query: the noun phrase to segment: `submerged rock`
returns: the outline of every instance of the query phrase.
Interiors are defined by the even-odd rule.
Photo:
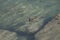
[[[45,28],[38,32],[35,36],[36,40],[60,40],[60,23],[59,25],[60,21],[60,14],[58,15],[51,21],[45,26]],[[57,21],[57,19],[58,19],[58,20]]]
[[[20,36],[17,37],[21,38],[20,37],[24,36],[22,37],[26,37],[27,38],[26,39],[27,40],[35,40],[35,34],[44,28],[46,24],[50,21],[58,14],[59,14],[60,10],[60,0],[0,0],[0,29],[7,30],[11,32],[15,32],[15,33]],[[24,40],[25,38],[23,39],[21,40]],[[19,39],[17,39],[19,40],[21,39]],[[59,23],[58,22],[58,24],[59,24]]]

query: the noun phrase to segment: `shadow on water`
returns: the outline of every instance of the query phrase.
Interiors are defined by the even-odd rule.
[[[8,29],[1,28],[4,26],[1,26],[0,29],[7,30],[11,32],[15,32],[17,35],[18,39],[16,40],[19,40],[19,36],[22,36],[27,37],[27,40],[34,40],[35,38],[33,33],[29,33],[26,31],[27,32],[18,31],[17,29],[17,31],[13,28],[15,27],[7,28]],[[23,39],[22,38],[22,40],[23,40]]]
[[[43,24],[37,31],[33,33],[28,36],[27,40],[35,40],[35,34],[44,28],[46,24],[54,18],[55,17],[47,17],[49,18],[45,19]]]
[[[48,25],[48,22],[52,20],[54,17],[49,17],[45,19],[42,25],[43,26],[39,26],[41,27],[35,32],[33,33],[35,34],[44,28],[47,23]]]
[[[18,31],[20,32],[16,31],[18,37],[21,36],[27,37],[27,39],[25,40],[34,40],[35,38],[33,33],[21,32],[22,31]],[[18,40],[19,40],[19,39],[18,38]]]
[[[16,25],[12,25],[15,23],[12,23],[8,25],[1,25],[0,23],[0,29],[3,29],[11,31],[11,32],[16,30],[18,28],[26,24],[25,22],[19,22],[21,23],[17,23]]]
[[[47,17],[49,18],[45,19],[43,24],[36,32],[32,33],[23,32],[19,32],[17,31],[16,33],[21,36],[27,36],[27,40],[35,40],[35,34],[44,28],[46,24],[54,18],[55,17]]]
[[[13,26],[6,29],[3,30],[7,30],[11,32],[16,32],[16,35],[17,33],[17,37],[22,36],[26,36],[27,38],[27,40],[35,40],[35,34],[41,30],[42,29],[43,29],[46,24],[53,19],[52,17],[48,17],[45,21],[44,19],[44,22],[42,26],[41,25],[41,29],[40,27],[36,32],[32,33],[28,33],[26,30],[26,32],[18,31],[19,30],[16,31],[16,28],[13,27]],[[18,26],[17,25],[19,26],[20,25],[18,24],[14,26]],[[2,28],[0,28],[0,29],[4,29]],[[18,40],[19,40],[19,39],[18,38]]]

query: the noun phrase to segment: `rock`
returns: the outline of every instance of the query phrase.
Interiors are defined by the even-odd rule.
[[[60,23],[59,25],[60,21],[60,14],[59,14],[51,21],[40,31],[35,35],[36,40],[60,40]],[[59,20],[56,20],[57,19]]]
[[[40,30],[43,30],[44,29],[46,24],[50,21],[58,14],[60,14],[60,0],[0,0],[0,29],[7,30],[10,32],[15,32],[18,36],[17,35],[18,39],[16,40],[35,40],[35,34],[38,32],[40,31],[41,32]],[[60,24],[59,22],[58,24]],[[47,26],[47,28],[48,28],[48,27]],[[54,32],[53,33],[54,35]],[[52,34],[52,33],[51,32],[51,34]],[[25,39],[22,39],[23,38]]]
[[[15,32],[11,32],[7,30],[4,30],[0,29],[0,40],[17,40],[17,34]]]

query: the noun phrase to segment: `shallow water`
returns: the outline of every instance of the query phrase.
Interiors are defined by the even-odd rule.
[[[12,32],[16,32],[17,33],[17,37],[19,38],[17,40],[20,40],[20,37],[23,37],[23,36],[26,37],[26,40],[35,40],[34,35],[42,29],[44,28],[45,25],[54,18],[56,15],[59,14],[60,11],[60,8],[59,7],[60,7],[60,0],[0,0],[0,29],[8,30]],[[31,23],[33,26],[34,22],[33,22],[34,20],[33,21],[31,20],[32,22],[29,22],[29,19],[31,16],[32,18],[34,17],[37,16],[37,18],[40,18],[40,19],[37,19],[37,20],[40,20],[38,22],[35,22],[35,23],[39,24],[39,27],[38,27],[39,29],[33,32],[28,31],[23,27],[24,29],[22,29],[23,30],[25,29],[25,31],[21,31],[21,29],[19,29],[21,27],[25,25],[31,25],[29,23]],[[24,39],[21,39],[21,40],[24,40]],[[26,23],[29,22],[28,24]],[[40,17],[42,17],[41,19]],[[17,30],[18,29],[18,30]],[[29,30],[29,29],[28,29]]]

